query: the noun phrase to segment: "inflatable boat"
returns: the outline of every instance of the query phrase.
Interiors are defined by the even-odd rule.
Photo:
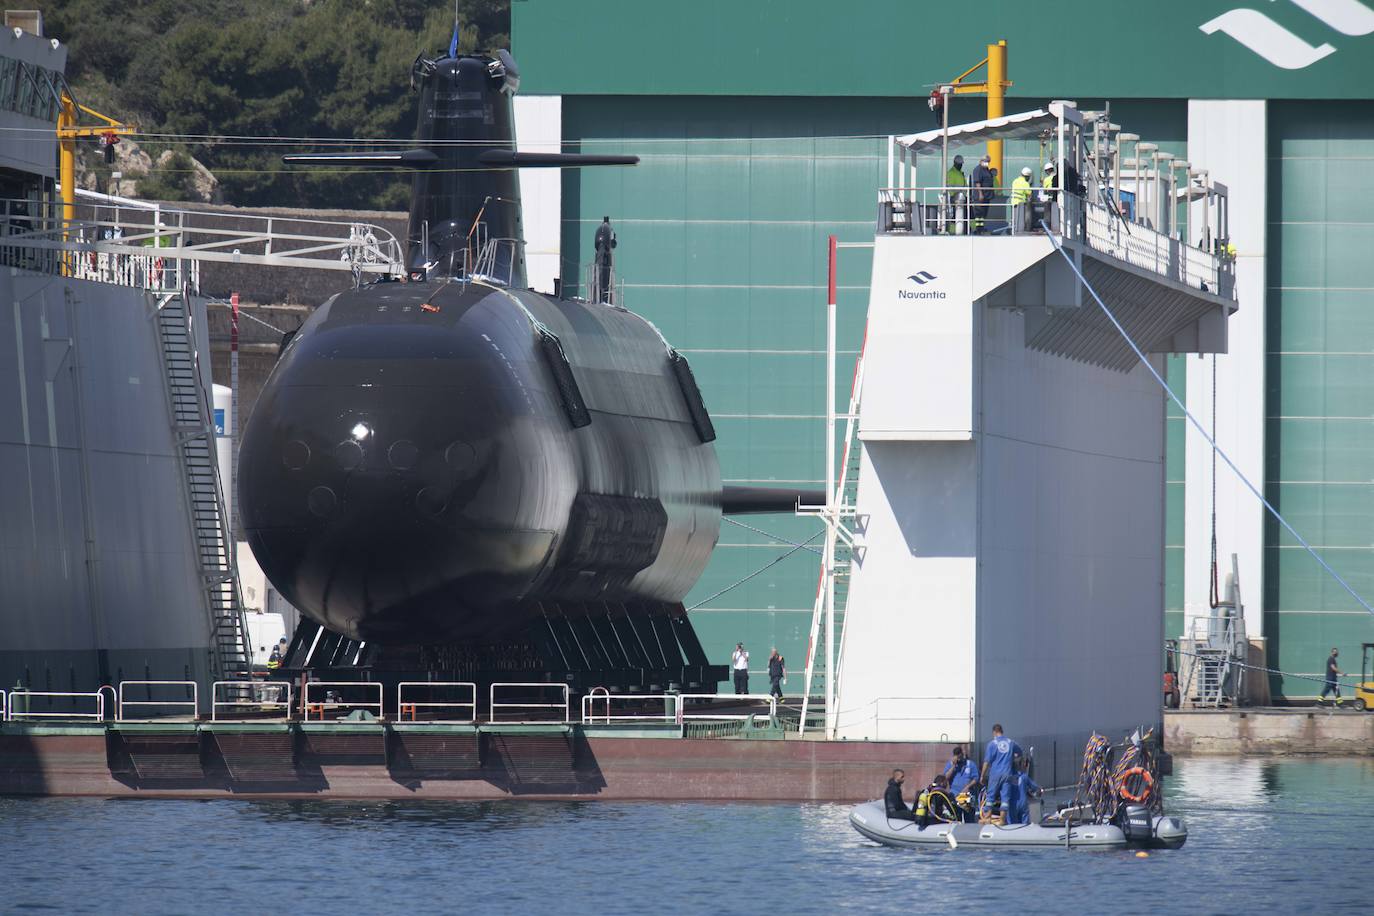
[[[1182,821],[1176,817],[1152,815],[1146,807],[1130,806],[1119,825],[1108,823],[1055,823],[1052,816],[1034,824],[1001,826],[988,824],[933,823],[923,828],[911,821],[887,817],[882,801],[870,801],[856,806],[850,813],[850,824],[863,836],[881,844],[898,847],[936,846],[994,848],[1103,848],[1178,849],[1187,840],[1187,830]]]

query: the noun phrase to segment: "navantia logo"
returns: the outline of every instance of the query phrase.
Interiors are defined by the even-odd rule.
[[[898,299],[946,299],[946,293],[938,290],[914,290],[898,289]],[[924,270],[920,270],[907,278],[919,286],[923,286],[938,279],[938,277]]]
[[[1329,42],[1314,46],[1258,10],[1238,8],[1226,12],[1201,25],[1200,30],[1209,35],[1219,31],[1225,33],[1274,65],[1287,70],[1303,69],[1337,51]],[[1363,36],[1374,32],[1374,10],[1359,0],[1290,0],[1296,5],[1318,19],[1327,26],[1347,36]]]

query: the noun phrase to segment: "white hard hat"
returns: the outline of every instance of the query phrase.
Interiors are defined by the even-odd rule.
[[[1023,167],[1021,170],[1021,175],[1029,178],[1032,174],[1032,170],[1028,167]]]
[[[1053,171],[1055,168],[1054,163],[1048,160],[1044,165],[1043,170],[1048,171]]]

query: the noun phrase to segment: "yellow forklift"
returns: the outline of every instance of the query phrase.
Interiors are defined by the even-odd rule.
[[[1374,707],[1374,664],[1371,664],[1371,659],[1374,654],[1374,643],[1367,642],[1362,644],[1361,676],[1359,682],[1355,685],[1353,706],[1359,710],[1365,710]]]

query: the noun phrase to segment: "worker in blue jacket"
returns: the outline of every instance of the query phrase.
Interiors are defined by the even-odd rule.
[[[1029,799],[1033,797],[1043,797],[1043,790],[1031,777],[1028,771],[1030,762],[1024,760],[1015,780],[1015,795],[1008,823],[1027,825],[1030,823],[1029,806]]]
[[[966,756],[963,746],[953,747],[952,760],[947,764],[943,772],[948,782],[951,796],[955,798],[965,797],[969,800],[967,807],[961,807],[959,812],[962,819],[968,822],[975,821],[978,807],[978,795],[979,785],[977,764]]]
[[[984,805],[992,816],[1000,815],[1002,824],[1009,820],[1012,797],[1016,788],[1014,780],[1019,770],[1019,763],[1023,756],[1022,750],[1017,743],[1006,737],[1001,724],[994,724],[991,739],[986,746],[980,780],[986,787]]]

